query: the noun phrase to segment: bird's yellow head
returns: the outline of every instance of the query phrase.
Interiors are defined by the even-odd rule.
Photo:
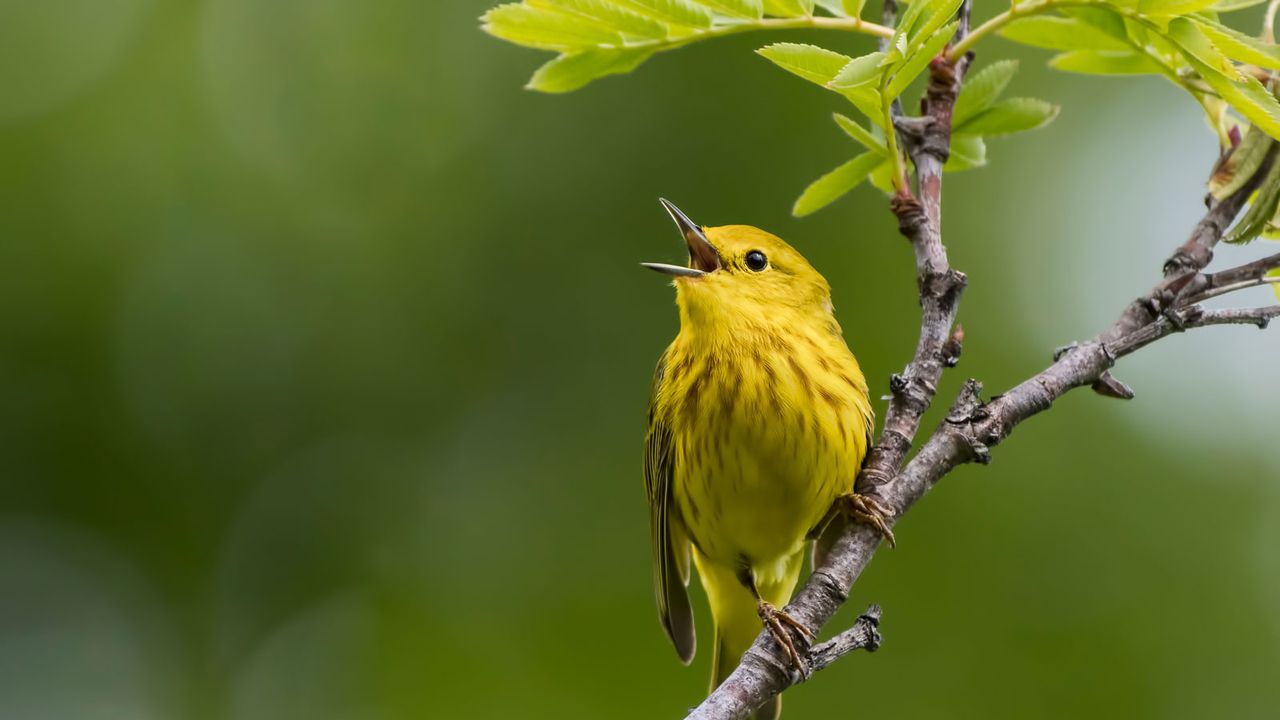
[[[797,251],[777,236],[751,226],[699,227],[670,202],[661,200],[682,233],[689,250],[688,266],[643,262],[645,267],[674,276],[683,327],[717,326],[731,328],[743,322],[755,324],[772,324],[788,317],[798,320],[832,320],[829,284]]]

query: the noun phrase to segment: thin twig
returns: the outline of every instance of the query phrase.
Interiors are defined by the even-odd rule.
[[[810,672],[815,672],[825,668],[840,658],[856,650],[863,649],[873,653],[879,647],[881,639],[878,629],[882,610],[876,605],[871,605],[858,619],[853,626],[828,641],[816,645],[810,650],[808,658]]]
[[[1276,277],[1267,278],[1267,273],[1280,267],[1280,252],[1236,267],[1210,274],[1201,274],[1191,281],[1177,296],[1178,305],[1190,305],[1220,295],[1266,282],[1276,282]]]

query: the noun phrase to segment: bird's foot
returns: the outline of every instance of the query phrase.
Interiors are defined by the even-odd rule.
[[[784,650],[790,660],[802,677],[808,677],[808,667],[795,646],[795,642],[788,628],[792,629],[799,633],[810,642],[816,639],[815,634],[802,624],[783,611],[768,602],[761,600],[758,604],[758,613],[764,626],[769,630],[773,637]]]
[[[859,494],[855,492],[842,495],[837,500],[838,507],[849,517],[855,521],[873,525],[887,542],[891,548],[896,548],[896,540],[887,522],[894,516],[893,512],[868,495]]]

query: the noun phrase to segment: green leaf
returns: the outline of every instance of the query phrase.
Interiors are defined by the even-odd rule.
[[[914,31],[914,39],[917,44],[923,39],[927,38],[953,18],[961,4],[962,0],[927,0],[927,4],[922,13],[924,19],[919,28]],[[925,0],[917,0],[917,2],[925,2]]]
[[[865,84],[857,87],[838,91],[853,105],[877,127],[881,130],[885,130],[884,123],[883,106],[878,88],[869,84]]]
[[[956,172],[984,166],[986,162],[986,147],[983,138],[979,136],[957,136],[952,139],[951,150],[948,160],[944,167],[945,172]]]
[[[1002,60],[991,64],[965,79],[953,111],[952,125],[958,127],[970,118],[991,106],[1007,86],[1019,66],[1017,60]]]
[[[887,154],[887,149],[883,140],[879,138],[850,118],[836,112],[833,116],[836,123],[848,136],[868,149],[883,154]]]
[[[604,45],[622,45],[622,37],[616,32],[603,28],[597,23],[574,14],[516,4],[507,4],[492,8],[481,17],[483,30],[495,36],[516,44],[540,49],[567,50],[583,49]]]
[[[865,4],[866,0],[841,0],[841,4],[844,11],[849,17],[860,17]]]
[[[1158,74],[1162,72],[1161,66],[1146,54],[1130,51],[1089,51],[1083,50],[1059,54],[1049,61],[1050,66],[1061,71],[1097,75],[1127,75]]]
[[[1220,0],[1212,6],[1212,9],[1218,12],[1230,12],[1244,9],[1256,6],[1268,1],[1266,0]]]
[[[1058,113],[1058,107],[1041,100],[1030,98],[1010,98],[992,106],[956,128],[956,134],[975,135],[1003,135],[1029,130],[1042,126],[1052,120]]]
[[[808,215],[824,207],[850,191],[864,180],[867,176],[883,159],[882,155],[872,152],[866,152],[845,163],[819,178],[808,186],[797,200],[793,208],[793,215],[800,217]]]
[[[882,163],[872,170],[868,177],[869,182],[875,187],[886,194],[894,192],[892,180],[893,172],[893,166],[890,160],[886,158]]]
[[[1269,69],[1280,69],[1280,47],[1268,43],[1212,21],[1201,18],[1195,18],[1201,30],[1212,43],[1230,58]]]
[[[624,34],[647,39],[664,39],[668,37],[668,28],[660,22],[620,7],[606,0],[526,0],[525,4],[533,7],[554,10],[558,10],[592,19],[604,25],[609,29],[615,30]]]
[[[756,52],[780,67],[809,81],[826,86],[852,60],[849,56],[812,45],[792,43],[776,43],[759,49]]]
[[[1205,35],[1197,24],[1184,18],[1174,18],[1169,24],[1168,37],[1181,49],[1184,56],[1219,77],[1233,81],[1241,81],[1243,77],[1235,66]],[[1209,77],[1204,77],[1205,81],[1213,84]]]
[[[1130,50],[1129,44],[1080,19],[1049,16],[1030,16],[1015,20],[999,32],[1003,37],[1022,44],[1053,50]]]
[[[845,17],[846,14],[842,5],[842,0],[815,0],[815,6],[820,7],[835,17]]]
[[[1280,138],[1280,105],[1273,94],[1252,77],[1246,77],[1243,82],[1237,83],[1211,71],[1193,58],[1187,58],[1190,64],[1215,91],[1239,113],[1273,138]]]
[[[1069,7],[1059,10],[1062,14],[1085,23],[1113,38],[1127,44],[1129,39],[1124,20],[1122,16],[1108,9],[1088,7],[1073,8]]]
[[[706,7],[691,0],[611,0],[643,15],[666,23],[693,28],[709,28],[712,24],[712,14]]]
[[[887,100],[891,100],[901,94],[911,83],[945,47],[949,40],[954,36],[957,23],[952,23],[935,32],[920,48],[913,53],[896,73],[885,90],[883,95]]]
[[[560,56],[546,63],[535,72],[526,87],[530,89],[548,93],[562,93],[575,90],[600,77],[629,72],[642,63],[656,51],[652,48],[601,48]]]
[[[1209,183],[1210,193],[1216,198],[1221,200],[1235,193],[1249,181],[1261,166],[1275,142],[1268,134],[1256,128],[1250,128],[1228,157],[1216,167]]]
[[[793,17],[808,16],[813,14],[814,4],[813,0],[764,0],[764,10],[766,14],[778,17]]]
[[[906,11],[900,14],[896,27],[898,33],[905,38],[913,34],[913,30],[925,12],[932,4],[934,0],[916,0],[909,4]]]
[[[868,54],[852,59],[827,83],[828,87],[838,90],[846,90],[870,83],[880,77],[881,63],[885,56],[884,52],[873,52]]]
[[[1223,241],[1232,244],[1241,244],[1249,242],[1262,233],[1276,214],[1277,207],[1280,203],[1280,163],[1272,163],[1245,213],[1233,228],[1223,237]]]
[[[702,4],[707,6],[723,15],[736,18],[756,20],[761,18],[764,12],[761,0],[701,0]]]
[[[1137,8],[1142,14],[1160,16],[1177,16],[1186,15],[1204,10],[1212,6],[1218,0],[1140,0]]]
[[[881,62],[882,66],[895,66],[904,59],[908,45],[907,37],[903,32],[896,33],[890,42],[887,53]]]

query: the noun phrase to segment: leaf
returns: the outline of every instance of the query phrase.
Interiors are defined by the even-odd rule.
[[[833,116],[836,123],[848,136],[868,149],[883,154],[887,154],[887,149],[883,140],[879,138],[850,118],[836,112]]]
[[[564,50],[584,49],[604,45],[622,45],[622,37],[616,32],[603,28],[597,23],[573,14],[518,4],[505,4],[492,8],[481,17],[482,29],[495,36],[516,44],[541,49]]]
[[[813,45],[790,43],[776,43],[759,49],[756,52],[782,68],[809,81],[825,86],[851,61],[851,57]]]
[[[792,211],[796,217],[806,216],[824,207],[850,191],[864,180],[867,176],[883,159],[882,155],[872,152],[866,152],[852,159],[819,178],[808,186],[797,200]]]
[[[1060,9],[1063,15],[1079,20],[1106,34],[1128,44],[1128,35],[1123,17],[1108,9],[1089,7],[1067,8]]]
[[[1268,0],[1220,0],[1212,6],[1212,9],[1218,12],[1230,12],[1244,9],[1262,4]]]
[[[1007,86],[1018,67],[1018,60],[1001,60],[987,66],[980,71],[966,78],[954,107],[952,120],[953,126],[958,126],[980,112],[990,107]]]
[[[956,134],[975,135],[1003,135],[1029,130],[1042,126],[1052,120],[1058,113],[1058,107],[1041,100],[1030,98],[1010,98],[992,106],[956,128]]]
[[[627,35],[649,39],[664,39],[668,37],[668,28],[660,22],[620,7],[606,0],[526,0],[525,4],[534,7],[553,10],[558,10],[592,19],[601,23],[609,28]]]
[[[764,0],[764,10],[766,14],[778,17],[793,17],[808,16],[813,14],[814,4],[813,0]]]
[[[1226,101],[1240,114],[1274,138],[1280,138],[1280,105],[1273,94],[1252,77],[1246,77],[1244,83],[1233,83],[1225,78],[1208,72],[1193,60],[1192,65],[1219,94]]]
[[[841,0],[841,4],[844,11],[849,17],[860,17],[862,11],[865,6],[865,0]]]
[[[886,158],[882,163],[872,170],[868,177],[869,182],[876,188],[885,193],[890,193],[894,192],[892,180],[893,168],[891,161]]]
[[[1280,203],[1280,163],[1272,163],[1245,213],[1233,228],[1223,237],[1223,241],[1232,244],[1241,244],[1249,242],[1262,233],[1276,214],[1277,207]]]
[[[926,0],[917,0],[917,3],[927,3],[921,15],[925,18],[919,29],[914,30],[914,38],[917,43],[923,38],[927,38],[953,18],[961,4],[962,0]]]
[[[1250,128],[1229,156],[1216,168],[1209,182],[1210,193],[1219,200],[1224,199],[1237,191],[1249,181],[1261,166],[1275,142],[1268,134],[1256,128]]]
[[[936,32],[917,50],[908,59],[896,73],[884,92],[884,96],[887,100],[891,100],[903,92],[911,83],[945,47],[949,40],[954,36],[957,23],[953,23]]]
[[[1054,50],[1131,50],[1129,44],[1080,19],[1049,16],[1030,16],[1015,20],[999,32],[1003,37],[1025,45]]]
[[[846,13],[842,5],[842,0],[815,0],[815,6],[820,7],[835,17],[845,17]]]
[[[869,83],[878,78],[880,74],[882,60],[886,57],[884,52],[873,52],[868,54],[852,59],[827,83],[828,87],[838,90],[845,90],[855,88]]]
[[[615,3],[622,5],[640,14],[666,23],[694,28],[710,28],[713,20],[711,12],[704,6],[690,0],[611,0]]]
[[[763,17],[764,11],[761,0],[701,0],[701,3],[722,14],[729,17],[753,20],[757,20]]]
[[[1280,69],[1280,47],[1263,41],[1217,23],[1201,18],[1195,18],[1201,30],[1212,43],[1230,58],[1269,69]]]
[[[1126,75],[1159,74],[1163,71],[1161,66],[1146,54],[1132,51],[1094,51],[1083,50],[1059,54],[1049,61],[1050,66],[1061,71],[1097,75]]]
[[[1213,74],[1232,81],[1241,81],[1243,77],[1234,64],[1207,38],[1198,25],[1184,18],[1175,18],[1169,24],[1168,37],[1182,50],[1182,54],[1190,61],[1195,61]],[[1204,77],[1205,81],[1214,84],[1209,77]]]
[[[1273,94],[1252,76],[1243,75],[1239,81],[1235,81],[1201,61],[1196,52],[1187,52],[1184,56],[1191,68],[1224,100],[1241,115],[1274,138],[1280,138],[1280,105]],[[1175,19],[1169,27],[1192,42],[1200,42],[1212,49],[1212,44],[1192,26],[1190,21]],[[1185,30],[1190,25],[1193,32]]]
[[[1177,16],[1186,15],[1204,10],[1212,6],[1218,0],[1140,0],[1137,9],[1142,13],[1148,15]]]
[[[957,136],[952,139],[950,155],[947,162],[944,166],[944,172],[957,172],[984,166],[986,162],[986,147],[983,138],[979,136]]]
[[[896,27],[898,34],[905,38],[913,34],[914,27],[924,13],[932,4],[934,0],[916,0],[909,4],[906,11],[900,14]]]
[[[869,84],[857,87],[838,91],[877,127],[884,131],[884,125],[883,106],[878,89]]]
[[[890,42],[885,55],[880,64],[885,67],[895,66],[901,62],[905,56],[908,43],[906,35],[901,32],[897,32],[893,37]]]
[[[578,89],[593,80],[605,76],[630,72],[656,52],[653,48],[602,48],[584,51],[580,53],[562,55],[546,63],[535,72],[526,87],[530,89],[548,93],[563,93]]]

